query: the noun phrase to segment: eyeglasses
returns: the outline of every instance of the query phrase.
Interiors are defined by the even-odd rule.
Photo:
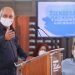
[[[3,17],[6,18],[13,18],[13,16],[11,15],[4,14]]]

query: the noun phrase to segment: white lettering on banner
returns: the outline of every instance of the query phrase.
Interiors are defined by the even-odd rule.
[[[59,70],[61,67],[59,63],[59,60],[55,60],[54,62],[53,60],[53,72],[59,71]]]

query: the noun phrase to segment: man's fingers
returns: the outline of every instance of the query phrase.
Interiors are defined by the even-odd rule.
[[[11,28],[7,28],[5,35],[5,40],[10,40],[15,37],[15,32],[11,30],[9,29]]]
[[[9,32],[9,35],[15,34],[15,32]]]
[[[14,36],[15,38],[15,34],[9,34],[9,36],[13,38]]]
[[[16,35],[14,34],[8,36],[13,37]]]

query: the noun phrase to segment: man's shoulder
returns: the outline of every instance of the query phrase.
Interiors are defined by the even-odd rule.
[[[4,30],[5,28],[1,23],[0,21],[0,30]]]
[[[71,58],[67,58],[62,61],[71,61],[73,59]]]
[[[63,60],[62,59],[62,64],[66,63],[65,64],[72,62],[74,60],[71,58],[67,58]]]

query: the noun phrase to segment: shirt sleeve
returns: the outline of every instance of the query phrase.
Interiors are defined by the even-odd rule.
[[[27,58],[28,54],[25,52],[23,50],[18,43],[18,38],[16,36],[15,40],[15,44],[17,48],[17,52],[19,57],[25,60]]]

